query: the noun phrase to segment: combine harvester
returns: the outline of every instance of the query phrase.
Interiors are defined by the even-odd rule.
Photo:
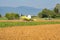
[[[21,16],[21,19],[25,21],[36,21],[30,16],[32,15],[27,15],[29,16]]]

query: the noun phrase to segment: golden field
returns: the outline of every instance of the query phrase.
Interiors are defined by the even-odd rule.
[[[20,26],[22,27],[18,26],[12,27],[0,28],[0,40],[60,40],[60,24],[50,24],[48,25],[43,25],[31,26]]]

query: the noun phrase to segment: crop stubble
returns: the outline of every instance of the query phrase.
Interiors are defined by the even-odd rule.
[[[43,25],[31,26],[24,26],[20,27],[20,26],[13,27],[1,28],[0,29],[0,40],[60,40],[60,24],[51,24],[47,25]]]

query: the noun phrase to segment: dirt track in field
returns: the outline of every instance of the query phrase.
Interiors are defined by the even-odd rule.
[[[0,22],[25,22],[22,20],[0,20]],[[50,22],[48,21],[55,22],[60,22],[60,20],[39,20],[34,22]]]
[[[18,27],[20,26],[14,27],[2,28],[0,28],[0,40],[60,40],[60,24],[52,24],[48,25],[44,25],[32,26],[26,26]]]

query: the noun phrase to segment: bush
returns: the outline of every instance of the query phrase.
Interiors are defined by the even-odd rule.
[[[7,20],[12,20],[19,19],[20,15],[19,17],[19,14],[15,13],[6,13],[5,17],[9,19]]]

